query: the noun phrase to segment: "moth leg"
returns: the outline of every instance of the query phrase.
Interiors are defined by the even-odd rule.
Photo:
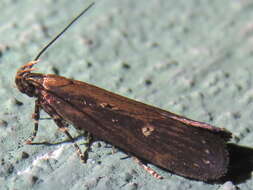
[[[139,165],[150,174],[154,177],[158,179],[162,179],[164,178],[155,171],[151,168],[149,167],[145,164],[139,159],[137,157],[133,157],[134,161]]]
[[[74,139],[70,134],[68,131],[66,124],[66,123],[63,122],[62,118],[61,118],[56,115],[53,117],[54,121],[59,128],[60,131],[64,132],[66,136],[70,139],[74,146],[76,150],[78,155],[83,162],[85,162],[85,156],[86,155],[82,154],[81,150],[77,144],[76,144]]]
[[[115,154],[117,151],[115,146],[112,146],[112,154]]]
[[[94,138],[93,138],[92,134],[91,134],[88,132],[87,131],[84,135],[87,137],[87,141],[83,144],[85,144],[87,148],[83,151],[83,155],[84,159],[81,161],[86,162],[88,158],[88,154],[91,148],[92,143],[94,142]]]
[[[37,134],[39,124],[40,114],[41,107],[40,103],[40,99],[36,99],[35,102],[35,109],[33,114],[32,117],[34,121],[34,127],[32,135],[25,141],[27,145],[28,144],[32,144],[32,142],[35,138]]]

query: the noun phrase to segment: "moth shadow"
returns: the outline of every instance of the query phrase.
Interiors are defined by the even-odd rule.
[[[238,184],[244,182],[252,177],[253,165],[253,148],[236,145],[237,144],[228,143],[228,148],[230,156],[230,162],[227,175],[222,178],[222,181],[231,181],[236,184]]]

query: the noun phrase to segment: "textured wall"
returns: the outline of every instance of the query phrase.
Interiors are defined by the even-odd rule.
[[[232,141],[251,148],[253,133],[252,125],[253,105],[252,77],[253,71],[253,3],[249,0],[238,1],[218,0],[207,1],[191,0],[126,0],[122,1],[114,0],[101,0],[96,2],[95,6],[52,47],[41,58],[41,63],[36,66],[41,73],[53,73],[57,69],[60,75],[88,82],[112,91],[186,116],[190,118],[207,122],[230,130],[237,138]],[[61,187],[62,190],[90,189],[94,190],[113,189],[133,190],[138,189],[146,190],[150,189],[173,190],[198,189],[215,190],[221,185],[204,183],[186,179],[156,168],[159,173],[165,177],[163,181],[156,180],[144,171],[129,158],[120,160],[127,155],[120,151],[111,155],[112,149],[103,142],[93,144],[87,164],[81,164],[71,143],[60,144],[56,146],[31,146],[22,144],[32,132],[33,124],[31,117],[33,110],[34,100],[18,92],[14,84],[15,73],[21,65],[33,59],[38,51],[58,32],[68,23],[70,19],[88,5],[90,1],[49,0],[43,1],[22,0],[24,1],[2,0],[0,4],[0,100],[1,104],[0,115],[0,183],[1,189],[52,189]],[[56,125],[50,120],[42,120],[36,141],[59,142],[67,138],[58,131]],[[253,181],[250,177],[236,185],[242,190],[249,190],[253,185]],[[77,142],[83,150],[82,137]],[[74,129],[70,129],[73,136],[77,135]],[[42,118],[48,118],[47,114],[42,113]],[[27,159],[24,152],[29,154]]]

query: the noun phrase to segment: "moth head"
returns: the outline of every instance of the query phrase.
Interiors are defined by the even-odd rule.
[[[26,94],[31,97],[38,96],[38,88],[39,90],[38,84],[37,84],[31,79],[35,76],[41,76],[41,74],[33,73],[30,72],[36,69],[32,68],[34,64],[35,64],[39,61],[31,61],[24,65],[18,70],[15,78],[15,82],[17,87],[21,92]]]

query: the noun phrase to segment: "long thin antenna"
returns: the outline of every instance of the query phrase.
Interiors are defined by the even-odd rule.
[[[87,11],[95,4],[94,2],[92,3],[78,15],[68,24],[65,28],[50,41],[37,55],[34,60],[35,61],[37,61],[44,52],[59,38],[70,26],[74,23]]]

